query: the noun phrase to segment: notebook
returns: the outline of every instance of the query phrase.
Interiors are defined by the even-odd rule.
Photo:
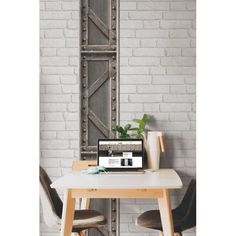
[[[99,139],[97,149],[98,147],[97,154],[98,152],[97,161],[97,165],[106,167],[106,170],[110,173],[121,173],[119,172],[132,173],[137,172],[144,173],[143,168],[144,159],[143,148],[143,139]]]

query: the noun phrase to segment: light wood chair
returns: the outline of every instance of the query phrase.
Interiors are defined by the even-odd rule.
[[[72,164],[72,170],[75,171],[79,171],[85,169],[86,169],[92,166],[96,166],[97,165],[97,161],[95,160],[74,160]],[[90,203],[90,199],[88,198],[82,198],[81,201],[81,209],[89,209]]]

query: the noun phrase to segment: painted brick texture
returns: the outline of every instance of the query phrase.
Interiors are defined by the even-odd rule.
[[[185,187],[182,191],[174,191],[171,197],[173,206],[176,206],[180,201],[182,197],[190,178],[195,176],[195,94],[195,1],[183,0],[176,1],[172,0],[168,1],[157,0],[153,1],[131,0],[121,0],[121,18],[120,31],[121,43],[120,47],[121,67],[120,73],[121,89],[121,99],[120,103],[122,124],[129,122],[134,118],[140,117],[145,113],[152,115],[152,121],[148,128],[152,130],[160,130],[165,131],[167,151],[162,157],[161,162],[161,167],[174,167],[180,175],[184,183]],[[133,199],[135,200],[121,200],[121,236],[144,236],[157,235],[156,231],[143,229],[134,225],[135,219],[141,212],[152,209],[155,209],[156,201]],[[186,232],[184,235],[195,236],[195,229]]]
[[[121,124],[129,122],[135,117],[139,117],[145,112],[154,116],[149,128],[153,130],[163,130],[166,135],[167,151],[161,161],[161,167],[174,167],[182,177],[185,186],[195,174],[195,69],[195,1],[189,0],[152,0],[120,0],[120,7],[120,44],[121,65],[120,70],[120,96]],[[40,162],[52,179],[56,178],[68,172],[74,159],[79,157],[78,147],[79,143],[79,112],[78,108],[79,96],[78,60],[79,52],[79,24],[78,20],[79,14],[78,8],[80,0],[40,0],[40,7],[40,66],[41,70],[40,77],[40,107],[41,155]],[[156,231],[142,229],[134,225],[135,218],[143,211],[155,208],[156,202],[152,200],[133,199],[121,201],[121,236],[156,236]],[[44,225],[41,215],[41,236],[60,236],[57,232]],[[185,188],[181,191],[174,191],[171,197],[173,206],[179,203]],[[195,231],[191,230],[183,235],[195,236]]]

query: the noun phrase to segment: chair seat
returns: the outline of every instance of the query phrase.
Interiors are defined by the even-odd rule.
[[[159,230],[163,231],[161,222],[160,211],[158,210],[149,210],[151,211],[147,211],[138,216],[138,217],[136,220],[136,224],[142,227]],[[182,217],[178,212],[174,211],[173,212],[174,231],[177,232],[181,232],[182,230]]]
[[[77,232],[80,231],[85,228],[90,228],[103,226],[105,225],[107,221],[105,217],[100,213],[94,210],[86,209],[84,210],[76,210],[74,215],[73,226],[73,232]]]

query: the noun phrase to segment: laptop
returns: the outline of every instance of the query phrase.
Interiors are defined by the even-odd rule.
[[[109,173],[144,173],[143,168],[144,162],[143,139],[99,139],[97,147],[98,148],[97,153],[98,153],[97,160],[97,165],[104,166]]]

